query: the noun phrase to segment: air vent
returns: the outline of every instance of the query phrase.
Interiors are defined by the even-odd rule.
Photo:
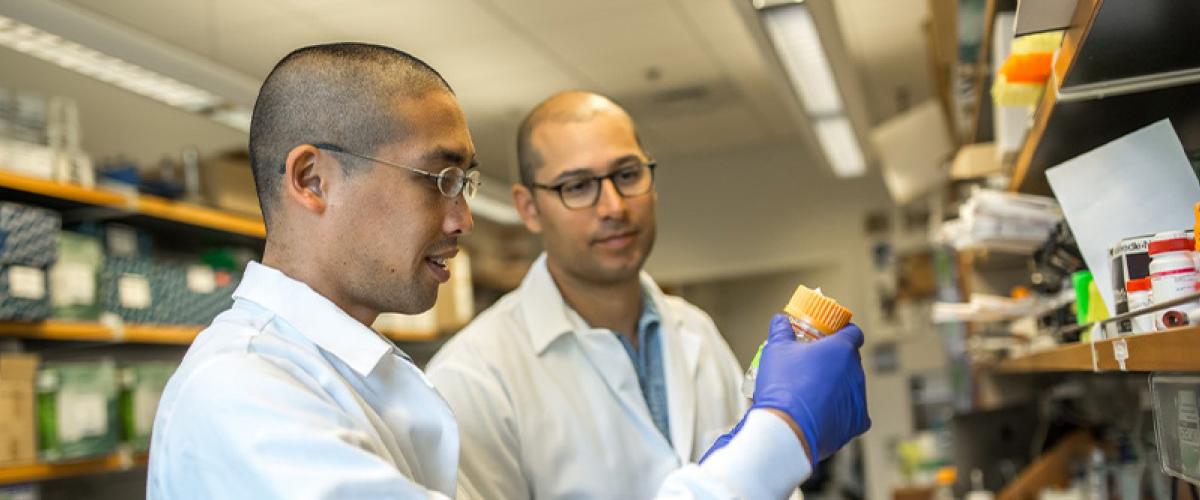
[[[728,82],[723,80],[693,82],[670,87],[654,87],[644,94],[619,97],[618,101],[625,105],[636,116],[676,116],[693,113],[708,112],[720,107],[736,104],[738,97]]]
[[[677,104],[687,101],[698,101],[707,99],[710,95],[710,90],[706,87],[702,85],[692,85],[690,86],[678,87],[653,93],[651,96],[651,100],[657,103],[670,105]]]

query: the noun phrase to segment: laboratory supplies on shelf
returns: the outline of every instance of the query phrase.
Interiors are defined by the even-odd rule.
[[[1154,303],[1160,304],[1192,294],[1195,290],[1197,279],[1200,278],[1194,247],[1194,240],[1185,231],[1170,231],[1156,234],[1148,246],[1148,252],[1151,258],[1149,268],[1152,287],[1152,296]],[[1189,303],[1179,305],[1155,314],[1155,328],[1161,330],[1189,325],[1188,313],[1200,308],[1200,304]]]

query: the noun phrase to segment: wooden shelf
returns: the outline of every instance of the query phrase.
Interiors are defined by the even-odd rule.
[[[1120,372],[1121,368],[1114,354],[1114,345],[1124,341],[1128,355],[1124,371],[1135,372],[1177,371],[1200,372],[1200,327],[1189,327],[1171,331],[1133,335],[1101,341],[1094,344],[1079,344],[1065,345],[1049,350],[1005,360],[994,367],[996,371],[1006,373],[1070,372]]]
[[[83,341],[156,344],[176,344],[183,345],[190,344],[203,327],[197,326],[155,325],[126,325],[118,330],[99,323],[50,320],[41,322],[0,321],[0,336],[16,337],[30,339],[64,341]]]
[[[1200,31],[1193,28],[1200,19],[1200,4],[1170,0],[1079,0],[1070,27],[1066,32],[1046,90],[1034,116],[1034,123],[1016,159],[1010,189],[1033,194],[1050,194],[1044,171],[1049,168],[1164,118],[1170,118],[1187,151],[1200,148],[1200,74],[1200,54],[1189,49],[1200,44]]]
[[[144,466],[148,463],[148,455],[144,453],[137,453],[119,452],[108,456],[57,464],[47,464],[41,463],[7,466],[0,466],[0,485],[5,485],[34,482],[102,473],[121,472]]]
[[[95,207],[111,209],[124,216],[193,227],[250,240],[261,240],[265,238],[265,226],[260,218],[231,213],[190,203],[177,202],[149,195],[134,195],[103,189],[93,189],[74,184],[57,182],[0,170],[0,192],[10,198],[60,209]]]
[[[99,323],[49,320],[37,322],[0,321],[0,337],[12,337],[37,340],[100,342],[144,344],[189,345],[204,327],[200,326],[158,325],[125,325],[118,331]],[[430,332],[389,331],[382,333],[391,340],[403,342],[422,342],[438,340],[443,337],[443,332],[434,331]]]

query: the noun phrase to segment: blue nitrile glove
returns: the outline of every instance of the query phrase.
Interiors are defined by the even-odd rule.
[[[815,462],[826,459],[852,439],[866,432],[871,425],[866,402],[865,379],[859,351],[864,341],[863,332],[853,323],[826,338],[807,343],[797,341],[786,315],[778,314],[772,318],[767,345],[762,350],[752,408],[777,409],[789,415],[804,434]]]

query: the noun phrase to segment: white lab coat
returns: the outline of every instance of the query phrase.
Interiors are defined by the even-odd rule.
[[[669,443],[653,422],[632,363],[616,334],[608,329],[591,329],[564,301],[547,268],[544,255],[535,262],[518,289],[505,296],[449,341],[428,366],[428,376],[458,417],[462,439],[461,473],[489,499],[570,498],[651,498],[668,475],[686,464],[698,461],[715,439],[736,424],[747,407],[739,388],[744,373],[708,315],[679,297],[666,296],[645,272],[640,282],[659,313],[671,439]]]
[[[154,423],[146,496],[151,499],[275,498],[286,499],[447,499],[462,491],[487,491],[458,483],[459,433],[450,409],[403,352],[308,287],[267,266],[251,262],[235,295],[235,304],[197,337],[163,394]],[[752,412],[737,439],[702,465],[686,467],[669,477],[657,495],[663,499],[768,498],[803,479],[810,470],[798,442],[784,421],[761,412]]]

